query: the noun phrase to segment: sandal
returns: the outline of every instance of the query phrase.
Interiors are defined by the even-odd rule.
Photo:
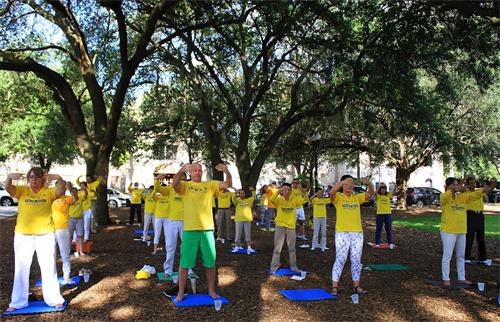
[[[355,286],[357,287],[353,287],[353,290],[354,294],[367,294],[368,292],[360,287],[361,286]]]
[[[337,287],[333,287],[331,293],[331,295],[336,296],[338,296],[338,289]]]

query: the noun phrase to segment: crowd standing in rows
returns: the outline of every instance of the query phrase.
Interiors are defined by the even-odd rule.
[[[131,184],[128,189],[132,196],[129,223],[142,222],[141,208],[144,200],[144,223],[142,241],[149,241],[148,228],[153,222],[153,255],[159,250],[160,235],[163,230],[165,242],[166,258],[164,268],[166,278],[174,273],[174,263],[178,240],[180,238],[179,288],[176,301],[183,301],[187,276],[194,270],[199,252],[206,271],[209,295],[213,298],[219,297],[216,291],[216,240],[223,243],[232,241],[234,228],[233,253],[245,248],[252,253],[251,225],[256,209],[261,219],[275,224],[274,245],[270,266],[271,274],[279,270],[282,245],[287,242],[291,270],[300,272],[296,258],[295,240],[306,240],[304,204],[311,203],[313,210],[313,235],[311,249],[327,250],[326,218],[328,205],[332,204],[336,210],[335,233],[335,258],[332,269],[332,294],[337,296],[340,277],[348,255],[350,256],[353,291],[359,295],[367,292],[360,287],[361,263],[364,237],[361,219],[361,206],[374,195],[377,203],[375,247],[380,247],[382,227],[385,226],[388,244],[393,250],[392,221],[390,200],[392,196],[383,182],[376,191],[368,179],[361,180],[368,188],[366,193],[354,194],[354,177],[345,174],[330,190],[327,198],[320,188],[309,198],[310,186],[301,184],[298,178],[294,178],[291,184],[285,183],[278,187],[275,182],[260,188],[261,199],[259,205],[255,205],[256,192],[254,187],[232,188],[232,175],[225,164],[216,165],[216,170],[224,173],[225,181],[202,181],[203,171],[201,163],[185,164],[173,177],[171,184],[167,184],[168,174],[154,173],[154,186],[140,188],[138,183]],[[33,167],[26,175],[27,185],[14,185],[13,181],[23,179],[23,174],[12,173],[7,176],[6,190],[20,201],[14,237],[15,270],[11,301],[8,312],[28,306],[29,278],[32,254],[36,252],[43,282],[42,287],[44,300],[49,306],[62,307],[64,301],[60,292],[55,261],[56,243],[62,259],[64,282],[70,283],[71,262],[69,253],[72,239],[79,245],[77,254],[84,257],[83,242],[90,240],[90,231],[95,231],[94,208],[97,187],[102,183],[102,179],[88,176],[86,181],[77,180],[78,190],[57,175],[44,173],[41,168]],[[494,178],[481,189],[476,189],[476,182],[473,177],[467,177],[464,182],[453,178],[446,178],[446,191],[439,196],[442,208],[441,235],[443,248],[442,267],[442,278],[444,285],[450,285],[449,270],[453,249],[457,258],[458,281],[469,283],[465,277],[465,260],[469,260],[474,237],[478,238],[479,260],[485,260],[483,197],[497,184]],[[215,202],[217,198],[218,213],[214,216]],[[49,188],[50,181],[55,181],[55,187]],[[231,203],[234,207],[234,223],[232,217]],[[214,217],[218,223],[215,233]]]

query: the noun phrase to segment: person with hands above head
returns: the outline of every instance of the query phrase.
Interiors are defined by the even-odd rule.
[[[467,208],[478,199],[484,197],[496,184],[496,179],[492,179],[490,185],[486,185],[483,189],[479,189],[474,191],[467,191],[463,180],[458,180],[454,177],[450,177],[445,180],[445,192],[440,194],[440,203],[442,211],[441,220],[441,236],[443,248],[443,253],[441,266],[443,285],[447,286],[451,285],[449,274],[450,274],[450,263],[454,249],[456,256],[456,262],[458,281],[465,284],[472,284],[465,277],[465,254],[467,226]]]
[[[387,187],[385,183],[381,183],[377,191],[375,198],[377,207],[376,214],[376,222],[375,245],[376,248],[380,248],[382,228],[385,224],[385,229],[387,237],[387,241],[390,249],[394,249],[395,245],[393,244],[392,231],[392,212],[391,205],[392,193],[387,191]]]
[[[299,178],[294,178],[292,181],[292,187],[290,193],[290,198],[307,202],[308,198],[307,199],[309,188],[310,190],[310,184],[307,184],[305,188],[303,188]],[[296,209],[296,213],[298,225],[297,234],[297,238],[301,240],[306,241],[307,239],[305,235],[305,229],[304,225],[305,223],[305,214],[303,204],[298,204]]]
[[[76,241],[78,246],[80,246],[76,248],[79,249],[78,255],[81,256],[87,255],[83,252],[84,238],[84,210],[85,204],[88,200],[87,190],[77,191],[77,188],[71,188],[70,192],[74,199],[76,193],[76,200],[69,207],[69,230],[70,238],[76,234]]]
[[[176,192],[182,196],[184,203],[184,227],[183,238],[181,246],[179,274],[179,291],[175,301],[182,301],[184,297],[185,285],[186,285],[188,269],[195,266],[199,248],[203,265],[206,269],[206,274],[208,285],[208,294],[213,298],[217,298],[221,297],[215,292],[215,279],[216,275],[215,262],[216,256],[214,231],[214,224],[212,212],[212,203],[211,199],[215,192],[224,190],[232,186],[232,177],[226,165],[221,163],[215,166],[216,170],[225,174],[225,181],[209,180],[211,181],[202,181],[203,170],[200,163],[186,164],[174,175],[172,185]],[[182,181],[181,179],[185,173],[189,173],[191,181]]]
[[[341,176],[341,181],[336,184],[330,192],[330,199],[336,209],[336,225],[335,240],[336,256],[334,264],[332,268],[332,295],[338,295],[338,286],[341,274],[349,253],[350,253],[351,269],[354,293],[359,294],[367,293],[360,286],[360,279],[362,266],[361,260],[363,245],[363,232],[361,222],[361,205],[370,199],[374,192],[373,184],[366,178],[362,179],[362,184],[367,185],[369,190],[366,193],[354,194],[354,180],[352,176],[348,175]]]
[[[235,213],[235,247],[233,248],[233,252],[238,252],[241,248],[243,250],[241,240],[243,231],[245,235],[245,241],[248,254],[254,251],[251,246],[251,225],[253,218],[252,208],[256,197],[255,190],[252,186],[247,189],[241,189],[237,190],[235,195],[232,196],[232,201],[236,208]]]
[[[326,225],[327,215],[327,211],[326,206],[331,203],[330,198],[323,198],[323,191],[321,188],[317,188],[315,194],[311,197],[310,201],[313,207],[313,235],[311,251],[319,247],[322,251],[326,251],[328,248],[326,247],[327,243]],[[322,242],[318,243],[318,236],[321,231],[321,241]]]
[[[484,205],[483,198],[479,198],[467,204],[467,231],[466,238],[465,259],[466,263],[471,261],[471,255],[474,239],[477,239],[478,249],[478,260],[484,264],[487,259],[485,238],[485,226],[483,209]],[[476,179],[472,176],[465,177],[465,183],[467,187],[467,191],[472,192],[476,191]],[[492,183],[485,182],[484,186],[490,185]],[[495,189],[495,186],[490,187]]]
[[[134,223],[134,217],[137,216],[137,221],[140,226],[142,222],[141,208],[142,206],[142,195],[145,189],[145,187],[143,184],[143,188],[139,188],[139,184],[140,183],[136,182],[134,184],[130,183],[128,190],[131,195],[129,225],[133,225]]]
[[[77,178],[76,183],[80,186],[81,190],[83,182],[88,195],[86,203],[83,205],[84,211],[84,226],[87,225],[92,232],[97,233],[95,228],[97,224],[95,217],[96,215],[95,207],[97,196],[97,188],[105,182],[103,178],[99,176],[89,175],[86,176],[86,181],[80,181],[82,175]],[[84,239],[88,241],[89,237],[85,231],[85,235]],[[90,216],[89,220],[86,216]],[[88,225],[86,224],[88,219]]]
[[[156,202],[155,196],[156,192],[154,186],[151,186],[143,192],[141,196],[142,200],[144,200],[144,211],[143,230],[143,234],[142,241],[145,242],[149,239],[148,233],[150,224],[154,221],[154,213]]]
[[[286,239],[289,255],[290,269],[297,272],[302,271],[297,267],[296,256],[296,250],[295,246],[296,242],[296,222],[297,218],[296,213],[296,208],[300,206],[307,201],[307,199],[291,198],[290,193],[291,189],[290,184],[286,183],[271,196],[269,201],[277,206],[277,213],[275,221],[274,247],[270,270],[274,274],[279,269],[281,252],[285,239]]]
[[[54,222],[56,242],[63,264],[62,264],[64,283],[71,283],[70,275],[71,269],[71,260],[70,258],[71,242],[69,227],[69,207],[78,201],[77,189],[73,188],[69,190],[72,192],[70,196],[63,195],[54,201],[51,206],[52,214],[52,218]]]
[[[63,307],[64,299],[61,295],[57,274],[55,258],[55,226],[52,216],[51,205],[58,198],[65,194],[66,184],[59,175],[51,174],[45,174],[41,168],[33,167],[26,173],[27,185],[13,185],[12,180],[21,180],[23,175],[19,173],[10,173],[5,183],[5,188],[10,195],[18,199],[18,213],[15,230],[14,241],[14,259],[15,263],[14,274],[14,280],[10,304],[7,311],[12,311],[28,306],[29,284],[30,269],[34,253],[36,253],[41,272],[43,299],[48,306],[59,308]],[[55,188],[47,188],[45,183],[56,180]]]
[[[223,244],[226,240],[232,240],[232,232],[233,222],[231,218],[232,214],[230,206],[231,206],[231,200],[235,194],[227,189],[223,191],[219,191],[215,194],[217,201],[217,207],[218,209],[216,214],[217,234],[217,240]]]

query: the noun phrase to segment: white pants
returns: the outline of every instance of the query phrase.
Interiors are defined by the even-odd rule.
[[[320,247],[321,249],[325,249],[326,247],[326,217],[321,217],[317,218],[313,218],[313,231],[312,248],[315,248]],[[321,231],[321,242],[322,243],[318,244],[318,236]]]
[[[69,230],[65,229],[57,230],[55,232],[56,241],[59,248],[59,252],[62,259],[63,265],[62,264],[64,278],[70,277],[71,266],[70,253],[70,249],[71,245],[70,236]]]
[[[64,299],[61,295],[57,275],[55,259],[55,234],[53,232],[43,235],[27,235],[15,233],[14,240],[15,265],[14,280],[11,298],[11,303],[8,305],[17,309],[23,308],[28,306],[29,278],[31,265],[33,257],[33,253],[36,252],[41,273],[43,297],[45,302],[48,306],[53,306],[64,303]]]
[[[154,218],[154,244],[158,245],[159,244],[162,228],[163,226],[163,230],[165,239],[165,245],[167,242],[167,238],[166,238],[168,230],[168,226],[169,222],[168,218]]]
[[[145,213],[144,216],[143,236],[143,240],[146,240],[148,235],[149,226],[153,221],[153,217],[154,215],[150,213]],[[154,227],[154,224],[153,225]]]
[[[84,240],[86,241],[90,239],[90,233],[92,222],[92,210],[85,210],[84,213]]]
[[[77,237],[81,237],[83,236],[84,226],[84,219],[83,217],[75,218],[70,217],[68,220],[69,228],[69,232],[70,236],[73,236],[73,240],[76,241]]]
[[[453,251],[455,248],[456,262],[458,280],[465,280],[465,258],[466,234],[456,234],[441,232],[441,237],[443,246],[442,267],[442,279],[446,281],[450,280],[449,273],[450,275],[450,262],[452,257]]]
[[[164,270],[166,274],[171,274],[173,271],[173,267],[178,238],[179,236],[182,242],[183,229],[183,225],[184,221],[182,220],[169,220],[167,227],[167,231],[165,235],[166,243],[166,260],[164,263]]]
[[[305,219],[305,215],[304,208],[296,208],[296,216],[297,220],[299,220],[304,221]]]
[[[337,283],[339,280],[349,252],[350,251],[352,281],[359,281],[362,267],[361,259],[363,244],[363,232],[335,232],[335,238],[336,258],[332,270],[332,280]]]
[[[242,231],[244,231],[245,237],[245,242],[250,242],[251,240],[251,222],[249,221],[236,221],[235,224],[235,231],[236,229],[235,238],[235,242],[237,243],[241,242]]]

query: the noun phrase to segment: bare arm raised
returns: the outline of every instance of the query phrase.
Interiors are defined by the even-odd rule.
[[[220,172],[224,172],[225,176],[225,181],[219,183],[219,190],[224,190],[232,186],[232,176],[227,167],[225,164],[219,163],[221,164],[216,165],[216,170]]]

